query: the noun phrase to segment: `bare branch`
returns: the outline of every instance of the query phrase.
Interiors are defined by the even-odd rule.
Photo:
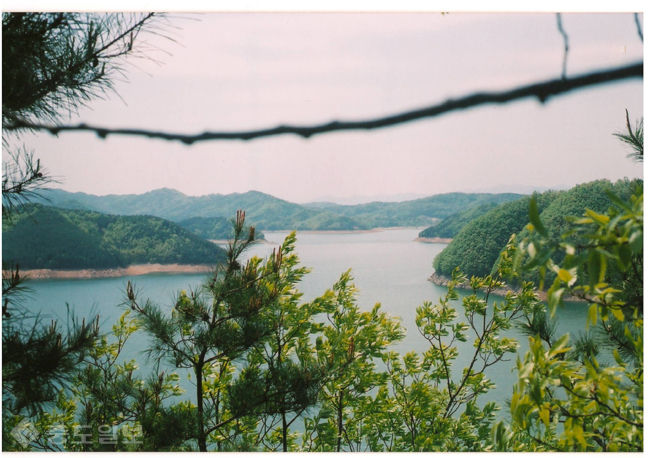
[[[637,31],[640,38],[643,43],[643,33],[639,18],[639,14],[638,13],[634,13],[635,22],[637,27]]]
[[[5,130],[31,129],[49,132],[55,136],[64,131],[88,131],[96,133],[100,138],[105,138],[109,135],[127,135],[160,139],[170,141],[179,141],[188,145],[198,142],[220,140],[249,140],[286,134],[293,134],[306,138],[329,132],[359,130],[372,130],[401,124],[425,118],[432,118],[446,113],[489,104],[505,104],[516,100],[533,97],[543,103],[551,97],[567,93],[577,89],[604,84],[626,79],[643,77],[643,62],[638,62],[627,66],[605,69],[569,78],[549,80],[501,92],[490,92],[476,93],[456,99],[450,99],[440,104],[384,117],[361,121],[333,121],[325,124],[306,126],[281,125],[273,128],[251,131],[220,132],[216,131],[193,135],[135,129],[113,129],[82,124],[76,125],[50,125],[33,123],[15,118],[5,126]]]
[[[563,56],[562,75],[562,80],[566,79],[566,73],[567,63],[569,48],[568,36],[564,30],[562,24],[561,13],[556,13],[557,22],[557,26],[558,30],[562,36],[564,41],[564,52]]]

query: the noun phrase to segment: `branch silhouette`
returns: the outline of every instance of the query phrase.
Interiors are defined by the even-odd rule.
[[[449,99],[443,103],[379,118],[357,121],[333,121],[328,123],[310,126],[282,125],[267,129],[229,132],[209,131],[196,135],[192,135],[136,129],[113,129],[82,124],[76,125],[49,125],[33,123],[17,118],[9,118],[3,127],[7,130],[29,129],[39,131],[47,131],[54,135],[67,131],[86,131],[93,132],[103,139],[110,135],[126,135],[153,138],[171,141],[178,141],[190,145],[197,142],[223,140],[251,140],[259,138],[290,134],[298,135],[304,138],[309,138],[315,135],[338,131],[369,130],[384,128],[426,118],[431,118],[455,111],[490,104],[503,104],[522,99],[533,97],[543,103],[551,97],[560,95],[582,88],[599,85],[632,78],[643,78],[643,62],[638,62],[630,65],[600,70],[570,78],[564,78],[544,81],[500,92],[481,92],[455,99]]]
[[[559,31],[563,38],[564,46],[564,50],[562,70],[562,79],[566,79],[566,73],[568,57],[569,47],[569,39],[563,27],[561,16],[561,13],[557,13],[556,15],[558,32]]]
[[[639,36],[641,41],[643,42],[644,38],[643,35],[643,31],[640,22],[638,13],[634,13],[635,22],[637,27],[637,32]]]

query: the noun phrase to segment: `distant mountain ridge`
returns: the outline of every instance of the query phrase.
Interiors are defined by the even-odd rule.
[[[357,205],[362,204],[376,202],[401,202],[413,200],[429,196],[427,194],[409,193],[400,193],[398,194],[361,195],[356,195],[345,197],[338,197],[330,195],[322,196],[303,204],[306,206],[315,207],[319,204]]]
[[[181,227],[207,240],[227,240],[232,238],[233,234],[233,224],[229,218],[221,217],[194,217],[176,223]],[[255,239],[259,241],[264,241],[266,236],[260,231],[255,231]],[[248,234],[250,230],[250,226],[245,226],[244,233]]]
[[[79,192],[73,193],[61,190],[48,190],[41,193],[43,197],[39,202],[48,205],[64,208],[89,210],[116,215],[151,215],[177,222],[197,217],[209,218],[218,217],[232,218],[239,209],[245,210],[247,221],[260,230],[360,230],[382,227],[409,226],[429,226],[435,221],[473,206],[488,202],[502,203],[521,198],[520,194],[475,194],[455,193],[441,194],[404,202],[377,202],[355,205],[330,204],[311,206],[297,204],[257,191],[224,195],[214,194],[199,196],[189,196],[168,187],[140,194],[97,196]]]

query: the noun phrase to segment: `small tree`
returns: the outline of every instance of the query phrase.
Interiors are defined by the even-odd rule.
[[[372,392],[386,385],[388,378],[387,373],[379,370],[377,365],[386,354],[387,347],[404,338],[404,331],[398,319],[380,311],[380,304],[376,304],[370,311],[361,311],[356,302],[357,291],[352,282],[351,271],[346,271],[333,287],[333,298],[327,308],[327,318],[322,337],[316,337],[316,356],[321,365],[328,368],[328,377],[320,392],[320,401],[316,414],[304,419],[303,450],[316,451],[363,451],[365,447],[365,426],[373,421],[368,418],[367,404]]]
[[[297,285],[310,270],[304,267],[298,267],[299,257],[294,253],[295,233],[291,233],[285,240],[281,249],[283,263],[277,275],[283,279],[279,284],[281,289],[279,299],[271,304],[268,311],[271,331],[267,338],[250,353],[245,370],[251,374],[246,381],[242,380],[234,388],[242,394],[238,397],[246,398],[246,391],[252,385],[265,384],[265,394],[261,397],[264,401],[255,411],[259,412],[260,419],[255,445],[262,445],[267,450],[275,450],[279,448],[286,453],[294,444],[296,434],[291,434],[289,429],[306,409],[316,404],[319,391],[329,371],[314,358],[313,338],[320,333],[322,327],[316,321],[318,314],[323,314],[330,299],[329,291],[323,296],[306,303],[299,302],[303,294],[297,291]]]
[[[200,451],[207,451],[209,441],[226,446],[227,430],[234,425],[238,431],[240,426],[236,421],[260,411],[265,414],[279,413],[284,416],[289,410],[303,409],[312,402],[301,398],[310,387],[299,382],[306,374],[304,368],[297,370],[285,353],[294,346],[295,338],[302,345],[311,325],[309,312],[301,319],[298,314],[307,308],[298,309],[294,307],[298,296],[293,288],[306,271],[296,268],[297,258],[291,255],[296,234],[288,237],[279,250],[274,252],[265,264],[255,256],[242,265],[239,257],[255,240],[255,230],[244,231],[245,214],[239,211],[234,224],[234,236],[228,247],[228,259],[226,264],[217,268],[202,290],[180,293],[170,316],[164,313],[160,307],[148,301],[141,305],[130,283],[127,288],[128,306],[137,313],[138,325],[152,337],[149,358],[165,359],[178,368],[191,369],[196,384],[195,403],[197,426],[195,437]],[[272,352],[266,361],[267,371],[263,371],[257,357],[268,344]],[[299,320],[295,325],[287,327],[286,320]],[[247,365],[238,367],[249,354]],[[293,403],[288,400],[290,396],[296,397]],[[279,338],[279,347],[272,346]],[[249,355],[255,349],[257,356]]]

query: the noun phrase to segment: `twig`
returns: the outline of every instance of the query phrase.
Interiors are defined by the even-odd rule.
[[[640,22],[638,13],[634,13],[635,22],[637,27],[637,31],[640,38],[643,43],[643,33]]]
[[[170,141],[178,141],[190,145],[196,142],[219,140],[242,140],[246,141],[258,138],[289,134],[293,134],[306,138],[316,135],[335,131],[372,130],[392,126],[426,118],[431,118],[447,113],[487,104],[502,104],[530,97],[537,98],[542,104],[551,97],[566,93],[581,88],[614,82],[620,80],[643,77],[643,61],[631,65],[601,70],[571,78],[551,80],[537,83],[502,92],[490,92],[476,93],[457,99],[450,99],[440,104],[401,113],[385,117],[362,121],[334,121],[329,123],[311,126],[302,126],[282,125],[272,128],[254,131],[216,132],[206,132],[196,135],[175,134],[166,132],[135,129],[112,129],[82,124],[76,125],[44,125],[17,119],[8,121],[4,128],[8,130],[30,129],[50,132],[53,136],[65,131],[88,131],[96,133],[100,138],[105,138],[109,135],[127,135],[154,138]]]
[[[562,36],[564,41],[564,52],[563,56],[562,75],[562,79],[565,80],[566,78],[566,71],[568,55],[569,47],[568,36],[564,30],[562,24],[561,13],[556,13],[557,22],[557,26],[558,30]]]

